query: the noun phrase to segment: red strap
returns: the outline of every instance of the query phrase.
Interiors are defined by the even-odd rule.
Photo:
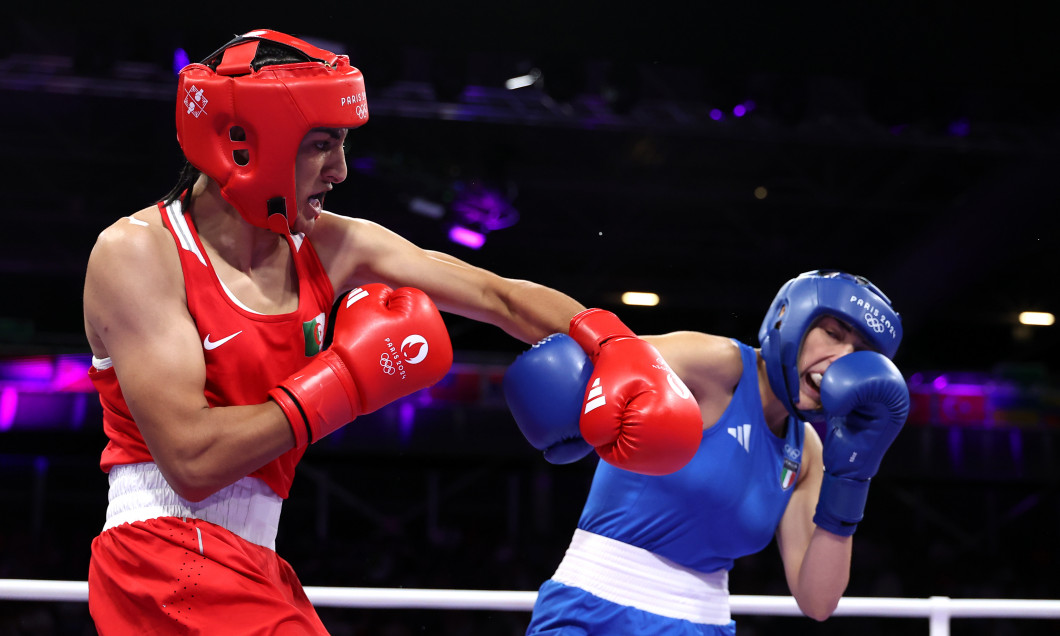
[[[251,64],[256,54],[259,43],[256,39],[237,44],[225,50],[221,60],[216,69],[216,73],[220,75],[231,76],[249,74],[253,70]]]

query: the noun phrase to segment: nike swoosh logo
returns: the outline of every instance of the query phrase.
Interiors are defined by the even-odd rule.
[[[216,341],[210,341],[210,333],[204,338],[203,345],[204,349],[208,350],[212,350],[222,345],[242,333],[241,330],[228,336]]]

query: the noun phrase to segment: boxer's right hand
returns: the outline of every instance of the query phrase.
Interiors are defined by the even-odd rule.
[[[582,438],[579,425],[582,401],[592,367],[584,351],[566,334],[554,334],[545,338],[517,357],[505,373],[503,384],[505,399],[520,430],[533,447],[544,452],[545,460],[555,464],[568,464],[583,458],[592,451],[592,447]]]
[[[281,407],[290,423],[298,447],[315,442],[363,414],[367,414],[399,398],[436,383],[449,371],[453,357],[452,346],[444,323],[434,304],[422,291],[406,287],[395,290],[381,284],[368,284],[343,294],[333,306],[324,350],[299,371],[290,376],[269,392],[269,396]]]
[[[648,475],[660,475],[672,473],[684,467],[697,452],[703,435],[702,417],[698,403],[682,381],[670,368],[655,347],[637,337],[613,313],[598,309],[588,309],[575,316],[570,324],[570,335],[590,357],[594,368],[585,397],[580,423],[581,435],[593,446],[604,460],[620,468]]]
[[[853,534],[863,517],[871,478],[876,474],[882,459],[904,425],[910,406],[910,396],[904,377],[891,360],[874,351],[856,351],[838,358],[825,371],[821,384],[821,404],[828,417],[827,430],[823,443],[824,474],[814,521],[819,526],[835,534],[846,536]]]

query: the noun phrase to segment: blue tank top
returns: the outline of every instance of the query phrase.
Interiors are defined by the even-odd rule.
[[[771,541],[792,493],[800,466],[805,424],[789,417],[785,439],[775,436],[766,425],[759,392],[756,353],[749,345],[733,341],[739,347],[744,368],[730,404],[716,424],[705,431],[698,451],[689,464],[675,473],[663,476],[648,476],[626,471],[600,460],[578,528],[640,547],[686,567],[703,572],[732,569],[734,558],[762,551]]]

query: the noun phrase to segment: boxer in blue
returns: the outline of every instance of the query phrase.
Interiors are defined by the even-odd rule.
[[[761,551],[775,534],[790,591],[805,615],[823,621],[835,610],[849,579],[853,535],[862,517],[871,478],[908,415],[909,393],[903,377],[892,361],[902,338],[901,320],[882,291],[863,278],[832,270],[817,270],[787,281],[775,298],[759,330],[760,350],[728,338],[687,331],[639,338],[658,352],[658,367],[668,373],[670,389],[689,391],[699,405],[704,430],[690,461],[678,468],[670,455],[664,470],[651,470],[654,447],[637,445],[637,435],[623,434],[630,425],[648,431],[652,422],[637,409],[637,401],[666,387],[624,378],[625,392],[616,395],[614,370],[603,378],[589,346],[564,334],[551,335],[520,356],[505,373],[505,395],[516,421],[530,442],[555,464],[575,461],[595,449],[602,456],[572,542],[552,578],[541,586],[527,634],[719,635],[736,633],[728,598],[728,572],[738,557]],[[590,420],[603,410],[612,429],[623,432],[617,449],[590,439],[606,423]],[[823,443],[815,424],[825,432]]]

